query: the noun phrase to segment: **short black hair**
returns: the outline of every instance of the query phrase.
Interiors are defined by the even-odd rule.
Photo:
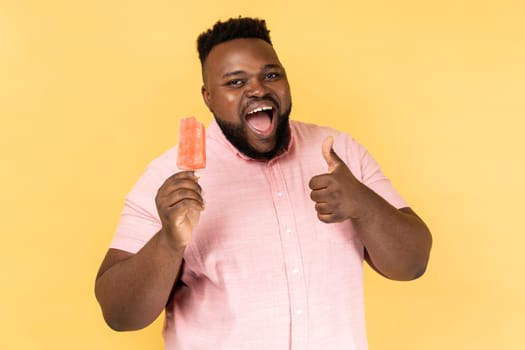
[[[197,40],[197,47],[201,64],[203,65],[211,50],[217,45],[227,41],[242,38],[256,38],[261,39],[272,45],[269,33],[271,32],[267,29],[265,20],[257,18],[241,17],[236,18],[231,18],[224,22],[219,21],[215,23],[213,27],[200,34]]]

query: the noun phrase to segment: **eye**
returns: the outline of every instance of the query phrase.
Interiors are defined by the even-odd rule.
[[[242,79],[232,79],[227,82],[226,85],[233,87],[242,87],[240,86],[244,85],[244,80]]]
[[[276,72],[269,72],[271,73],[266,73],[264,77],[266,81],[267,80],[274,80],[280,77],[280,74]]]

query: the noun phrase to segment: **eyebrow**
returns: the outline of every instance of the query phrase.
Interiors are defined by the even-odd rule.
[[[246,73],[246,71],[240,70],[236,70],[234,71],[228,72],[223,75],[222,77],[225,78],[238,75],[241,75]],[[264,71],[271,69],[278,68],[282,68],[281,65],[277,64],[267,64],[261,69]]]

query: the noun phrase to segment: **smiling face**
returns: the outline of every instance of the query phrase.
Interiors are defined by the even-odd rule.
[[[203,98],[227,138],[239,151],[254,159],[270,159],[282,153],[288,145],[290,137],[288,118],[291,108],[290,88],[283,68],[272,46],[261,39],[236,39],[219,44],[211,50],[203,66],[203,73],[204,85],[202,89]]]

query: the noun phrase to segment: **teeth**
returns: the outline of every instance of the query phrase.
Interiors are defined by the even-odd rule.
[[[247,114],[251,114],[259,112],[268,110],[272,110],[272,107],[260,107],[258,108],[257,108],[247,113]]]

